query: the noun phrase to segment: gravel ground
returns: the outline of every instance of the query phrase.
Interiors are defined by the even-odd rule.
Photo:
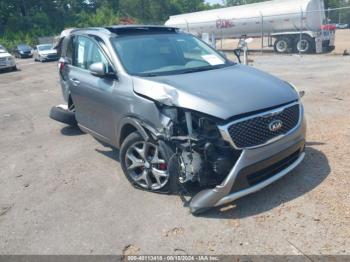
[[[34,63],[30,60],[20,60],[20,71],[0,74],[0,229],[0,254],[217,254],[350,254],[350,197],[349,193],[350,151],[350,80],[349,75],[350,57],[324,56],[287,56],[265,55],[253,57],[255,66],[292,82],[307,93],[304,99],[308,121],[308,142],[306,159],[294,172],[264,190],[244,198],[222,209],[216,209],[200,217],[193,217],[177,196],[157,195],[136,190],[130,186],[123,174],[118,159],[118,152],[103,147],[88,135],[50,120],[47,115],[50,107],[62,102],[55,63]]]

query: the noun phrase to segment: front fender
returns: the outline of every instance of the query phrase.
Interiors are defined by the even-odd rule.
[[[132,117],[124,117],[120,122],[117,129],[117,147],[120,148],[123,140],[125,138],[125,134],[122,132],[125,132],[125,128],[131,126],[140,133],[143,138],[147,141],[151,138],[143,125],[142,121],[139,120],[139,119]]]

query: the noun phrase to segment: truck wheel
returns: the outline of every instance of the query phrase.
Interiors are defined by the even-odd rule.
[[[121,147],[120,154],[120,161],[124,173],[129,182],[136,188],[157,193],[169,193],[167,194],[177,193],[178,177],[174,172],[170,172],[169,163],[174,153],[174,152],[168,145],[161,141],[157,142],[153,141],[145,141],[143,137],[137,132],[133,132],[124,141]]]
[[[300,39],[301,38],[296,38],[295,43],[295,50],[296,52],[305,54],[307,53],[311,53],[315,52],[315,46],[314,39],[308,36],[304,36]]]
[[[282,38],[278,38],[275,42],[274,47],[275,52],[280,53],[288,53],[291,47],[291,42],[289,38],[285,37],[280,37]]]

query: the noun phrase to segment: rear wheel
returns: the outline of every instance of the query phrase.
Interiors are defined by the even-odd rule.
[[[302,36],[301,40],[300,37],[295,39],[295,47],[294,47],[296,52],[301,53],[311,53],[315,51],[315,46],[314,39],[308,36]]]
[[[291,48],[291,40],[289,38],[285,37],[280,37],[282,38],[278,38],[275,42],[274,47],[275,52],[280,53],[288,53]]]
[[[178,176],[170,173],[169,162],[174,153],[172,149],[168,145],[163,142],[149,141],[145,141],[143,137],[138,132],[134,132],[125,139],[121,147],[120,156],[121,165],[124,173],[131,184],[136,188],[159,193],[177,193]]]

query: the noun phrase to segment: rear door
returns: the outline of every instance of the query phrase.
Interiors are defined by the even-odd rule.
[[[68,67],[68,71],[67,75],[71,94],[75,106],[76,114],[76,118],[79,124],[91,131],[102,139],[107,140],[113,139],[115,133],[115,129],[112,106],[113,104],[113,90],[116,88],[117,82],[114,78],[110,77],[103,78],[92,75],[89,69],[90,65],[94,63],[100,62],[104,63],[109,70],[113,70],[111,63],[101,45],[95,39],[85,36],[75,36],[73,42],[73,52],[72,63]]]

